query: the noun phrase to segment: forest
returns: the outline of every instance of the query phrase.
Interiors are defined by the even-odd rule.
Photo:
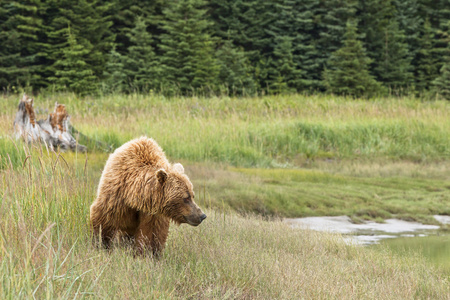
[[[255,0],[154,0],[150,1],[122,0],[105,1],[93,0],[29,0],[23,1],[1,0],[0,8],[0,88],[3,92],[32,91],[69,91],[83,96],[101,93],[158,93],[166,95],[218,94],[241,95],[326,92],[357,97],[376,95],[417,95],[450,99],[450,0],[410,0],[405,1],[385,0],[277,0],[273,1]]]

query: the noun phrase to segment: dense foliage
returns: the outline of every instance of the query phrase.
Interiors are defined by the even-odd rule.
[[[24,1],[2,0],[0,7],[0,89],[6,91],[22,88],[29,90],[67,90],[82,94],[101,92],[153,92],[190,94],[199,92],[241,94],[325,91],[356,96],[388,92],[428,94],[435,92],[448,99],[448,76],[450,0],[406,0],[345,0],[277,0],[273,1],[253,0],[171,0],[167,1],[31,0]],[[338,77],[350,78],[362,72],[359,84]],[[339,61],[343,55],[348,59],[355,57],[354,61]],[[349,21],[353,23],[352,28],[346,28]]]

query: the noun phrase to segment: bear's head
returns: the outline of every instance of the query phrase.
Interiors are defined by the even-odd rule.
[[[175,222],[179,224],[182,223],[187,223],[193,226],[197,226],[207,217],[200,208],[194,201],[194,197],[193,186],[186,174],[184,172],[184,167],[178,163],[171,166],[170,170],[160,169],[156,172],[157,179],[163,191],[165,201],[162,208],[162,211],[165,216],[170,218]]]

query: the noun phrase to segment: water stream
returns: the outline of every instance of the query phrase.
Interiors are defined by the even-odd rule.
[[[425,257],[430,263],[435,265],[442,269],[450,276],[450,233],[439,230],[441,226],[433,225],[427,225],[415,222],[411,222],[395,219],[388,219],[384,223],[368,222],[361,224],[353,224],[348,216],[335,216],[333,217],[313,217],[290,219],[283,220],[294,228],[306,228],[319,231],[338,233],[342,234],[345,240],[349,243],[361,245],[370,245],[374,247],[378,245],[386,245],[395,252],[402,254],[406,252],[416,252]],[[450,216],[434,216],[436,220],[442,224],[450,224]]]

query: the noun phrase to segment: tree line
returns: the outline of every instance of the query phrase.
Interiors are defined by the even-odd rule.
[[[5,92],[17,89],[69,91],[84,95],[102,92],[185,94],[201,93],[244,94],[300,92],[304,93],[321,92],[359,96],[367,96],[386,93],[432,95],[437,93],[444,98],[450,99],[450,0],[258,0],[110,0],[27,0],[21,1],[1,0],[0,8],[0,89]]]

